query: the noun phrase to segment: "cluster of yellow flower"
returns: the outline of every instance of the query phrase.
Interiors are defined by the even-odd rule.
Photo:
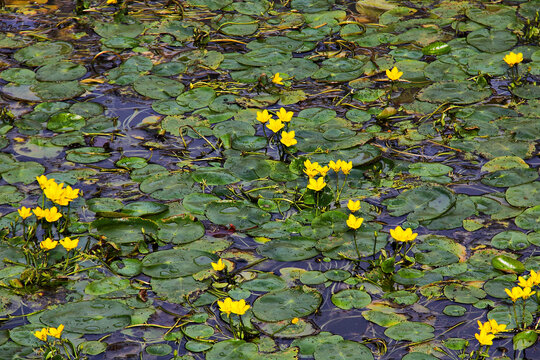
[[[540,284],[540,273],[536,273],[533,269],[532,271],[531,269],[529,277],[525,279],[524,277],[520,276],[518,279],[518,286],[514,287],[510,290],[509,289],[505,289],[506,294],[511,298],[514,303],[521,298],[525,300],[536,293],[536,291],[532,291],[532,287]]]
[[[230,298],[227,298],[223,301],[218,301],[218,304],[220,311],[228,315],[228,317],[231,313],[239,315],[244,315],[246,311],[250,308],[250,305],[246,303],[244,299],[242,299],[239,301],[234,301]]]
[[[352,168],[352,162],[346,162],[341,160],[337,160],[337,162],[331,161],[329,162],[328,166],[321,166],[316,162],[312,163],[309,159],[304,162],[305,169],[303,171],[307,174],[309,178],[309,182],[307,188],[315,191],[319,191],[323,189],[326,185],[324,178],[329,170],[331,169],[337,174],[341,170],[345,175],[349,174]],[[319,179],[315,179],[316,175],[320,175]]]
[[[282,107],[276,114],[279,119],[274,119],[272,115],[266,110],[260,111],[257,112],[257,121],[263,124],[268,123],[266,126],[269,129],[274,133],[279,132],[284,126],[285,128],[285,123],[288,123],[292,120],[293,112],[287,111]],[[297,140],[295,138],[295,133],[292,129],[290,132],[284,131],[281,132],[281,137],[280,142],[286,146],[289,147],[297,144]]]
[[[33,333],[36,338],[43,341],[47,341],[47,336],[51,336],[59,339],[65,326],[62,324],[58,326],[58,328],[51,327],[47,328],[42,328],[42,330],[38,330]]]
[[[46,251],[52,250],[53,249],[60,243],[65,249],[68,252],[78,246],[79,239],[73,239],[73,240],[68,237],[65,237],[65,238],[59,241],[52,240],[51,238],[47,238],[43,241],[40,244],[40,248]]]
[[[56,183],[54,179],[47,179],[47,177],[43,175],[36,177],[38,182],[46,197],[55,203],[61,206],[66,206],[72,201],[77,198],[79,193],[79,189],[72,189],[69,185],[64,188],[64,183],[59,183],[61,184]]]
[[[497,333],[506,331],[507,324],[498,324],[494,318],[482,324],[479,320],[478,323],[479,329],[479,333],[476,333],[475,336],[478,341],[481,345],[485,345],[489,346],[493,344],[493,339]]]
[[[346,222],[349,227],[355,230],[359,228],[362,224],[364,220],[364,219],[360,217],[356,217],[353,213],[359,210],[361,206],[359,200],[357,201],[349,200],[347,206],[348,208],[351,212],[347,221]]]
[[[31,216],[33,211],[36,216],[38,220],[44,219],[48,222],[54,222],[63,216],[62,215],[55,206],[50,209],[42,209],[41,207],[37,207],[34,209],[27,208],[23,206],[18,210],[19,215],[23,220]]]
[[[47,176],[42,175],[36,178],[45,196],[53,202],[61,206],[67,206],[72,201],[78,197],[79,193],[79,189],[72,189],[70,185],[64,188],[64,183],[57,184],[54,179],[47,179]],[[61,218],[62,215],[55,206],[43,209],[39,206],[33,209],[22,206],[21,208],[17,210],[20,217],[24,220],[29,217],[34,213],[38,220],[44,219],[48,222],[54,222]]]

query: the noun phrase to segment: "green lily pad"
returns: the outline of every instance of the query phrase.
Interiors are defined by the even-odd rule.
[[[206,354],[206,360],[251,360],[256,359],[260,356],[258,352],[257,345],[253,343],[249,343],[242,340],[231,339],[229,340],[221,341],[214,345]]]
[[[314,354],[315,360],[335,359],[336,360],[373,360],[374,358],[369,348],[355,341],[346,340],[336,343],[325,344],[322,346],[318,347]]]
[[[82,65],[71,62],[54,62],[46,65],[40,68],[36,72],[36,79],[40,81],[67,81],[74,80],[78,79],[82,77],[87,73],[87,69]]]
[[[276,239],[266,243],[258,247],[257,251],[262,255],[278,261],[296,261],[309,259],[319,254],[319,250],[315,249],[316,242],[315,240],[299,237],[292,237],[289,239]]]
[[[223,200],[207,204],[206,209],[206,215],[209,220],[216,224],[225,225],[233,224],[237,229],[242,230],[263,224],[270,219],[270,215],[266,212],[241,201],[233,201]]]
[[[167,205],[160,203],[149,201],[139,201],[133,202],[128,204],[122,208],[121,212],[133,217],[146,216],[158,214],[163,212],[169,209]]]
[[[134,38],[141,34],[144,31],[145,27],[142,23],[131,20],[129,24],[127,23],[112,22],[108,23],[102,22],[97,22],[94,27],[95,32],[102,37],[107,38],[111,38],[122,34],[122,36]]]
[[[92,301],[72,302],[61,305],[54,309],[45,311],[40,317],[40,321],[49,326],[57,327],[62,323],[68,331],[83,334],[100,334],[112,332],[119,330],[130,324],[133,310],[124,304],[117,300],[90,300]]]
[[[206,168],[200,168],[192,173],[192,177],[194,181],[208,185],[226,185],[238,182],[240,180],[228,171],[222,168]]]
[[[454,194],[444,187],[423,185],[419,187],[403,192],[395,198],[391,198],[383,201],[392,216],[401,216],[409,213],[407,219],[410,221],[420,221],[433,219],[438,217],[445,212],[450,209],[456,200]]]
[[[467,42],[482,51],[492,53],[497,53],[506,51],[512,48],[517,42],[517,36],[508,31],[491,29],[490,30],[484,29],[479,29],[481,30],[474,31],[468,34],[467,38]]]
[[[529,230],[540,231],[540,205],[537,205],[526,210],[521,214],[516,217],[515,221],[516,225],[523,229]]]
[[[163,241],[175,244],[183,244],[192,242],[202,237],[205,233],[205,229],[202,223],[183,216],[174,216],[164,220],[159,224],[160,228],[158,232],[158,238]]]
[[[340,308],[345,310],[349,310],[353,308],[358,309],[366,307],[371,301],[370,295],[364,291],[356,289],[347,289],[339,292],[333,295],[331,299],[333,304]]]
[[[103,295],[128,288],[130,285],[129,279],[124,279],[117,277],[107,277],[103,279],[96,280],[87,285],[84,290],[86,294],[91,295]]]
[[[441,82],[433,84],[421,90],[417,98],[422,101],[441,103],[449,103],[461,105],[474,103],[483,100],[491,95],[491,91],[487,89],[483,89],[477,88],[476,84],[466,81],[456,81],[452,82]]]
[[[444,292],[445,296],[449,299],[456,302],[466,304],[473,304],[481,299],[485,298],[486,294],[482,289],[472,286],[468,285],[456,284],[450,284],[444,287]]]
[[[100,162],[109,158],[110,154],[106,152],[105,148],[97,147],[83,147],[72,150],[66,151],[66,160],[78,163],[82,163],[84,164]]]
[[[217,256],[203,251],[179,249],[171,249],[154,252],[148,255],[143,260],[143,273],[156,279],[165,279],[176,278],[194,274],[200,271],[211,268],[210,263],[218,260]]]
[[[200,87],[188,91],[181,94],[176,98],[176,101],[179,106],[188,108],[193,110],[202,108],[208,106],[215,99],[216,95],[215,91],[209,87]]]
[[[29,69],[21,68],[10,68],[0,72],[0,79],[17,84],[24,85],[28,85],[36,83],[36,76],[35,72]]]
[[[171,174],[167,172],[162,172],[146,177],[141,183],[139,187],[141,191],[150,194],[151,197],[158,200],[171,200],[180,199],[198,188],[194,186],[194,182],[189,173],[175,173]]]
[[[521,185],[535,181],[538,177],[538,171],[534,169],[524,168],[514,168],[507,170],[501,170],[489,173],[490,174],[485,175],[481,181],[485,184],[489,186],[500,187],[509,187],[514,186]]]
[[[292,319],[296,317],[300,318],[311,314],[317,310],[322,301],[321,295],[315,291],[304,291],[300,288],[292,288],[269,293],[258,298],[253,304],[253,314],[259,319],[263,321],[274,322]]]
[[[129,37],[123,36],[114,36],[116,37],[106,38],[102,38],[100,41],[105,47],[113,49],[130,49],[136,47],[140,44],[140,40]]]
[[[167,99],[178,96],[182,92],[184,88],[183,84],[175,80],[154,75],[147,75],[138,78],[133,84],[133,87],[136,92],[144,96],[154,99]]]
[[[255,279],[245,282],[241,284],[242,289],[252,291],[267,292],[280,290],[284,289],[287,285],[286,281],[279,276],[267,273],[260,273]]]
[[[395,309],[388,307],[384,306],[377,306],[374,310],[370,310],[362,312],[362,316],[367,320],[376,324],[383,327],[389,327],[400,323],[407,320],[406,316],[402,314],[396,314]]]
[[[86,204],[92,212],[114,212],[121,209],[124,206],[120,200],[112,198],[93,198],[86,201]]]
[[[91,224],[91,229],[95,229],[99,234],[105,236],[107,240],[119,246],[123,253],[129,253],[134,248],[135,244],[145,240],[145,237],[142,232],[143,228],[146,234],[154,234],[157,232],[158,228],[157,224],[150,220],[139,218],[104,218],[95,220]]]
[[[517,231],[504,231],[495,235],[491,240],[491,244],[494,248],[501,249],[509,249],[517,251],[522,250],[526,248],[530,245],[527,239],[527,234]]]
[[[529,207],[534,206],[540,204],[540,182],[534,182],[508,188],[505,194],[506,199],[510,205],[521,207]]]
[[[514,95],[524,99],[536,99],[540,98],[540,86],[531,84],[524,84],[526,85],[519,86],[512,89],[512,92]]]
[[[219,31],[226,35],[235,36],[245,36],[250,35],[256,32],[258,28],[258,21],[251,17],[247,15],[233,14],[226,14],[224,15],[219,15],[213,19],[212,26]]]
[[[407,340],[405,341],[418,342],[423,341],[429,339],[433,337],[434,328],[430,325],[424,323],[418,322],[414,322],[406,321],[390,327],[386,330],[384,334],[388,337],[395,340],[400,341]]]
[[[15,52],[13,56],[18,62],[24,63],[29,66],[40,66],[51,63],[55,63],[69,56],[73,50],[73,46],[66,42],[51,42],[48,41],[44,42],[40,42],[23,48]]]
[[[63,112],[52,115],[47,123],[47,128],[52,131],[57,132],[68,132],[78,130],[85,126],[86,123],[84,118],[81,116],[76,114]]]
[[[38,98],[44,101],[59,101],[71,99],[79,96],[83,94],[86,90],[76,81],[64,81],[60,82],[41,82],[34,85],[30,89]]]
[[[41,164],[31,161],[27,162],[20,162],[16,164],[17,166],[7,171],[2,173],[2,178],[10,184],[21,182],[27,185],[35,181],[36,177],[45,173],[45,168]]]
[[[151,282],[152,290],[158,297],[169,302],[180,304],[184,304],[187,296],[196,292],[206,290],[208,287],[208,283],[195,280],[192,276],[186,276],[184,277],[178,277],[167,279],[152,278]]]
[[[481,8],[475,7],[468,8],[465,13],[468,18],[478,23],[498,29],[511,28],[517,24],[517,21],[515,8],[504,5],[496,4],[487,4],[486,6]]]

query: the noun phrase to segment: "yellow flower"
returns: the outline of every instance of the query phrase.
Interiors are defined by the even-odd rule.
[[[239,301],[234,301],[230,298],[227,298],[223,301],[218,301],[218,304],[220,311],[228,315],[232,313],[239,315],[243,315],[250,307],[250,305],[246,303],[243,299]]]
[[[294,145],[297,144],[297,140],[295,138],[295,132],[291,130],[291,131],[287,133],[288,132],[284,131],[281,133],[282,137],[280,141],[282,143],[286,146],[289,147]]]
[[[319,191],[323,189],[326,185],[326,182],[324,181],[324,177],[319,177],[316,181],[314,178],[310,178],[309,181],[309,185],[308,183],[307,188],[315,191]]]
[[[275,133],[276,133],[280,130],[285,126],[282,122],[281,120],[277,119],[278,120],[270,119],[268,124],[267,125],[268,128]]]
[[[536,285],[540,284],[540,273],[537,274],[534,270],[531,270],[530,273],[530,278],[534,279],[533,280],[534,285]]]
[[[59,241],[53,241],[52,239],[48,238],[40,243],[40,248],[46,251],[52,250],[53,249],[57,246],[58,242]]]
[[[218,301],[218,304],[220,311],[228,315],[232,312],[232,304],[233,302],[231,298],[227,298],[223,301]]]
[[[65,237],[64,239],[60,240],[60,244],[67,250],[65,251],[69,251],[77,247],[78,246],[79,238],[71,240],[69,237]]]
[[[418,235],[417,233],[412,233],[412,229],[408,228],[404,230],[399,226],[398,226],[394,229],[390,229],[390,235],[397,241],[402,242],[406,242],[414,240]]]
[[[351,198],[348,202],[347,206],[348,208],[351,212],[355,212],[359,210],[361,207],[360,201],[359,200],[355,202]]]
[[[281,77],[280,77],[279,73],[278,73],[274,74],[274,75],[272,79],[272,82],[279,85],[284,85],[283,81],[282,83],[283,78]]]
[[[493,334],[497,334],[497,333],[506,331],[507,324],[498,324],[496,320],[494,319],[490,319],[489,322],[490,326],[490,330]]]
[[[292,319],[291,322],[294,326],[295,325],[299,322],[299,318],[296,317]]]
[[[531,289],[530,287],[526,287],[523,289],[522,296],[523,300],[528,299],[528,298],[536,293],[536,291],[531,291]]]
[[[21,208],[17,210],[19,215],[23,220],[31,216],[32,214],[31,209],[23,206]]]
[[[492,341],[495,336],[495,335],[484,331],[480,331],[480,334],[475,334],[476,339],[477,339],[481,346],[482,345],[492,345],[493,343],[493,341]]]
[[[41,209],[40,207],[36,207],[36,208],[32,210],[38,219],[41,219],[45,217],[45,210]]]
[[[117,2],[117,0],[107,0],[106,4],[116,4]]]
[[[394,81],[399,79],[403,74],[403,72],[400,72],[397,67],[394,66],[392,70],[386,70],[386,76],[387,76],[389,80]]]
[[[512,52],[511,52],[504,57],[504,61],[511,67],[512,67],[517,64],[522,62],[523,60],[523,54],[521,53],[516,54]]]
[[[308,159],[304,161],[304,165],[306,169],[315,169],[319,167],[319,166],[318,162],[310,163],[312,162]]]
[[[258,121],[264,124],[265,123],[272,119],[272,115],[270,115],[266,109],[262,111],[257,111],[257,121]]]
[[[63,330],[64,329],[64,325],[62,324],[55,328],[51,327],[47,329],[48,331],[48,335],[52,336],[56,338],[60,338]]]
[[[36,177],[36,179],[41,188],[42,189],[43,189],[47,188],[50,184],[55,183],[55,180],[53,179],[46,179],[48,178],[44,175],[40,175],[42,176]]]
[[[308,169],[304,169],[304,173],[306,173],[307,174],[309,178],[313,178],[319,174],[319,171],[315,168],[310,168]]]
[[[333,160],[329,162],[328,166],[335,172],[339,172],[341,168],[342,160],[337,160],[335,163]]]
[[[71,186],[68,185],[64,190],[64,192],[63,196],[71,201],[72,200],[76,199],[78,197],[80,189],[72,189]]]
[[[523,293],[523,289],[519,287],[513,287],[511,291],[509,289],[505,289],[506,294],[511,298],[513,302],[515,302],[520,298],[522,297]]]
[[[483,323],[478,320],[477,319],[477,323],[479,327],[479,331],[482,332],[482,331],[487,332],[491,332],[491,325],[489,321]]]
[[[47,198],[54,202],[59,199],[63,197],[64,191],[63,187],[64,185],[63,183],[59,184],[55,183],[57,182],[52,182],[54,183],[51,183],[45,188],[43,190],[44,193]]]
[[[62,218],[62,214],[57,211],[59,210],[55,207],[50,208],[52,209],[46,209],[44,210],[46,222],[53,222],[57,221],[61,216]]]
[[[357,229],[362,225],[364,219],[360,217],[358,218],[356,217],[352,214],[350,214],[348,220],[347,218],[346,224],[351,228],[356,230]]]
[[[48,332],[47,328],[43,328],[42,330],[36,331],[33,333],[35,337],[42,341],[46,341],[47,339]]]
[[[291,112],[286,111],[284,108],[280,108],[280,109],[276,114],[279,120],[280,120],[283,122],[290,122],[292,118],[293,114],[292,110]]]
[[[239,300],[241,301],[233,301],[232,304],[231,312],[238,315],[243,315],[250,307],[250,305],[246,303],[244,299]]]
[[[519,280],[518,284],[523,288],[530,287],[534,286],[534,279],[531,277],[530,277],[527,279],[521,276],[519,276],[518,280]]]
[[[323,167],[319,166],[318,165],[317,170],[323,177],[326,176],[327,172],[331,169],[327,166],[325,166]]]
[[[341,163],[341,169],[344,174],[349,174],[353,166],[352,161],[347,162],[343,161]]]
[[[222,259],[219,259],[217,263],[212,262],[211,264],[212,268],[216,271],[221,271],[226,267]]]

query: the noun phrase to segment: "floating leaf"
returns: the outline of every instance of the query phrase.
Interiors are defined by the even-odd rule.
[[[414,322],[406,321],[390,327],[386,330],[384,334],[390,338],[399,341],[405,340],[415,342],[423,341],[432,338],[434,329],[431,325],[419,322]]]
[[[274,322],[307,316],[316,311],[322,301],[321,295],[315,291],[304,291],[300,288],[292,288],[269,293],[258,298],[253,304],[253,314],[259,319],[265,321]]]
[[[331,299],[333,304],[340,308],[345,310],[349,310],[353,308],[359,309],[367,306],[371,302],[371,298],[368,293],[357,289],[347,289],[339,292],[333,295]]]
[[[112,332],[119,330],[130,324],[133,310],[117,300],[90,300],[92,301],[72,302],[61,305],[54,309],[45,311],[40,317],[40,321],[49,326],[57,327],[62,323],[67,331],[84,334],[100,334]]]

